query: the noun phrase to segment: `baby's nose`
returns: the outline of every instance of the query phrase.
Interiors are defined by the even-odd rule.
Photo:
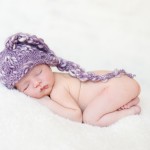
[[[36,89],[39,85],[40,87],[41,81],[39,80],[35,80],[34,82],[34,86]]]

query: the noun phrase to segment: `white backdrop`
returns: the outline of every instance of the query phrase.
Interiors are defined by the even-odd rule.
[[[120,69],[122,68],[137,75],[136,79],[141,85],[142,90],[141,99],[142,112],[140,116],[133,116],[123,119],[114,125],[108,128],[100,128],[77,124],[58,117],[52,114],[45,108],[39,105],[33,100],[16,91],[9,91],[0,84],[0,149],[5,150],[35,150],[62,149],[66,150],[77,149],[98,149],[107,150],[111,149],[122,150],[132,149],[137,150],[150,150],[150,142],[150,104],[149,100],[150,78],[150,63],[149,59],[150,53],[150,0],[91,0],[0,0],[0,49],[4,49],[4,43],[7,37],[17,32],[21,32],[33,34],[44,39],[49,46],[57,55],[80,64],[85,70],[112,70],[116,68]]]

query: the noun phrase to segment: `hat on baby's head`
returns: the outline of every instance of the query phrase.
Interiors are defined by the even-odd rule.
[[[100,81],[107,80],[120,74],[121,73],[127,74],[128,76],[132,77],[132,75],[127,73],[123,70],[116,71],[105,75],[96,75],[92,73],[85,72],[80,66],[75,63],[66,60],[56,56],[53,51],[49,49],[49,47],[45,44],[43,39],[38,38],[34,35],[31,35],[22,33],[18,33],[8,38],[5,45],[5,49],[1,52],[0,53],[0,82],[10,89],[13,89],[16,83],[30,71],[34,66],[42,64],[45,64],[49,66],[53,66],[57,67],[60,71],[66,71],[70,73],[70,75],[75,77],[83,81],[91,80],[92,81]]]
[[[29,71],[35,66],[41,64],[46,64],[50,66],[56,66],[59,62],[59,60],[55,55],[48,47],[44,42],[43,40],[38,38],[35,36],[31,36],[27,34],[19,33],[8,38],[7,42],[6,40],[5,48],[0,54],[0,78],[1,82],[9,88],[13,88],[15,84],[16,83]]]

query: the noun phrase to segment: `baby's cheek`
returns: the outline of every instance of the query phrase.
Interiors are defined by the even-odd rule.
[[[28,96],[33,97],[35,98],[37,95],[34,91],[30,90],[28,90],[23,93]]]
[[[44,96],[40,93],[35,93],[30,97],[33,97],[39,99],[43,97]]]

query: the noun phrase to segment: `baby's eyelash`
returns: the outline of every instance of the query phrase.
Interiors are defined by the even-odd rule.
[[[28,86],[29,88],[29,83],[24,89],[23,91],[27,90]]]
[[[42,73],[42,70],[41,70],[35,75],[38,75]]]

